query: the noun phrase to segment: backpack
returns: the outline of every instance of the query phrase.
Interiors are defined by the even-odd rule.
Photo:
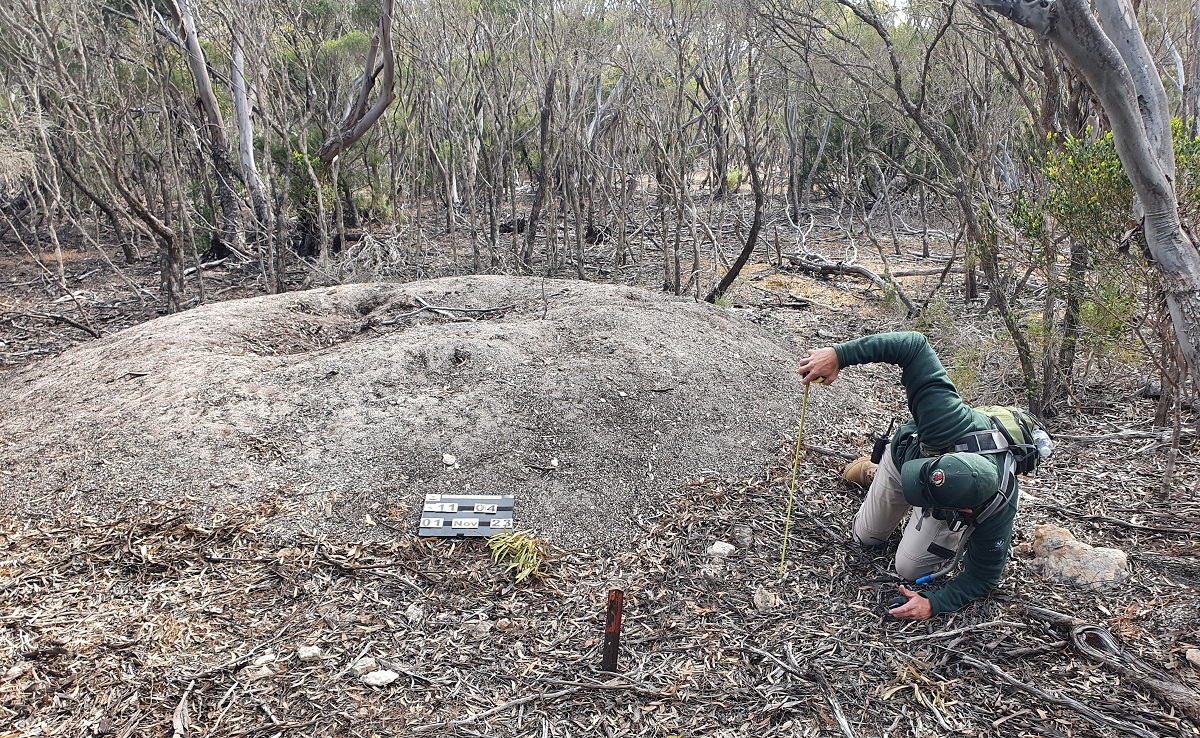
[[[1026,412],[1019,408],[1011,406],[985,406],[974,408],[989,417],[996,429],[1003,434],[1015,463],[1015,474],[1026,475],[1037,469],[1043,457],[1039,452],[1039,439],[1036,434],[1040,430],[1037,422]]]

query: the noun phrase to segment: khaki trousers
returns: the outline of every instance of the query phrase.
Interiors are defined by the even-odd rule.
[[[923,508],[910,506],[903,497],[900,474],[893,461],[889,446],[884,452],[873,482],[853,522],[853,537],[860,544],[866,546],[879,546],[885,544],[907,512],[912,511],[896,554],[895,564],[897,573],[906,580],[912,581],[943,568],[954,555],[966,529],[952,532],[945,522],[924,514]]]

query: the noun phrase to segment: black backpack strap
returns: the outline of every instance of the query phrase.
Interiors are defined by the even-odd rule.
[[[978,525],[990,518],[1006,506],[1012,498],[1017,489],[1016,464],[1014,458],[1010,455],[1004,466],[1002,479],[996,494],[985,503],[980,510],[976,512],[974,525]]]
[[[960,438],[951,446],[941,449],[923,446],[922,451],[925,456],[935,456],[947,453],[966,452],[985,454],[1000,453],[1006,451],[1013,445],[1002,430],[998,429],[972,432]]]

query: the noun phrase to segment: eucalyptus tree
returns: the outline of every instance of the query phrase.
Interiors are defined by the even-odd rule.
[[[790,52],[782,63],[796,65],[806,79],[811,96],[871,158],[853,157],[868,164],[872,159],[884,169],[945,194],[956,207],[968,247],[968,267],[974,266],[985,231],[978,207],[991,154],[977,150],[973,137],[979,130],[966,124],[955,97],[965,78],[976,75],[986,78],[989,71],[966,66],[948,50],[959,12],[957,3],[911,3],[904,10],[857,0],[771,0],[761,5],[760,12],[769,20],[781,45]],[[848,185],[856,193],[870,178],[870,170],[853,174]],[[967,297],[976,296],[975,271],[967,268]],[[876,177],[879,197],[884,197],[892,176]]]
[[[217,198],[219,209],[218,224],[212,245],[217,252],[227,250],[245,258],[245,234],[241,216],[240,197],[236,190],[234,173],[225,121],[209,69],[209,64],[200,42],[196,9],[192,0],[168,0],[166,4],[179,37],[172,39],[183,51],[192,78],[196,103],[201,115],[197,127],[205,144],[215,174]]]
[[[1145,240],[1157,266],[1180,347],[1196,379],[1200,366],[1200,253],[1181,224],[1175,192],[1175,161],[1166,93],[1131,6],[1124,0],[1101,0],[1093,10],[1083,0],[1044,0],[1030,3],[1023,0],[977,0],[981,5],[1032,30],[1048,40],[1080,69],[1103,106],[1112,128],[1117,153],[1140,202]]]

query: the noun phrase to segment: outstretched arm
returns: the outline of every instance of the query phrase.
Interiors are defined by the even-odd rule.
[[[915,420],[922,442],[935,447],[948,446],[974,428],[975,420],[969,407],[964,405],[946,371],[924,335],[915,332],[877,334],[864,337],[834,346],[839,367],[879,362],[898,365],[902,370],[901,380],[906,392],[910,411]]]

